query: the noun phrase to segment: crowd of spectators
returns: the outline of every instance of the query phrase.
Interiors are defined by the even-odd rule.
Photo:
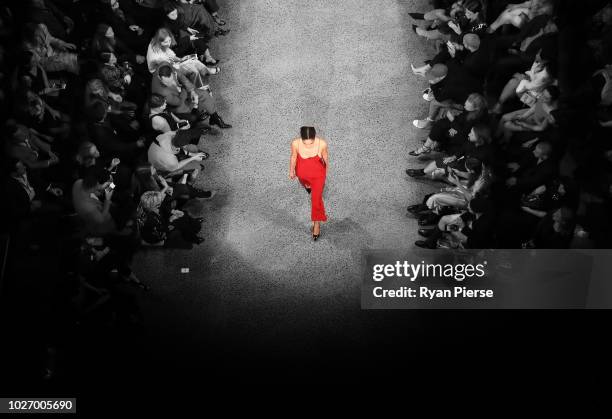
[[[439,189],[407,207],[409,216],[418,218],[420,240],[414,243],[421,248],[609,248],[612,243],[612,76],[612,3],[604,1],[529,0],[524,2],[467,0],[451,1],[431,1],[433,9],[410,13],[415,34],[425,38],[435,46],[437,54],[422,65],[411,65],[414,76],[425,78],[430,85],[421,95],[429,104],[427,116],[413,121],[415,127],[429,132],[423,144],[409,153],[414,162],[405,172],[412,178],[430,179]]]
[[[223,68],[209,43],[230,31],[215,0],[20,0],[0,4],[0,101],[2,149],[2,234],[9,239],[11,260],[22,260],[27,270],[39,267],[38,262],[61,248],[61,254],[46,267],[49,282],[54,275],[74,278],[69,296],[81,315],[111,299],[117,287],[149,288],[131,272],[131,259],[138,249],[165,247],[187,249],[203,242],[202,219],[188,209],[203,207],[193,201],[214,198],[215,190],[203,190],[194,185],[207,183],[202,161],[210,157],[205,148],[211,136],[231,128],[217,110],[218,92],[211,89],[211,82]]]

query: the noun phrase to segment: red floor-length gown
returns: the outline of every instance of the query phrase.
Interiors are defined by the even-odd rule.
[[[297,152],[296,175],[303,186],[311,189],[311,221],[327,221],[322,194],[324,188],[326,177],[326,167],[322,158],[318,155],[308,158],[302,158]]]

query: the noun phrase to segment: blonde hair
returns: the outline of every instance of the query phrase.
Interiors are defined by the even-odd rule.
[[[166,28],[162,27],[157,30],[150,43],[152,49],[156,51],[161,50],[161,44],[167,37],[171,37],[171,43],[170,48],[174,47],[177,43],[171,31]]]

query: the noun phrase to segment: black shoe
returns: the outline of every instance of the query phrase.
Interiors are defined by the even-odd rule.
[[[205,239],[203,237],[199,236],[195,236],[192,240],[193,243],[197,245],[198,245],[205,241]]]
[[[408,13],[410,17],[416,20],[423,20],[424,18],[424,14],[422,13]]]
[[[221,117],[216,112],[210,116],[209,123],[211,125],[215,125],[222,129],[225,129],[232,128],[232,125],[225,123]]]
[[[415,246],[427,249],[434,249],[436,248],[436,244],[426,240],[419,240],[415,242]]]
[[[306,192],[309,194],[311,194],[311,189],[309,188],[305,188]]]
[[[406,174],[407,174],[412,177],[419,177],[425,175],[424,171],[421,169],[406,169]]]
[[[416,214],[423,211],[427,210],[428,208],[427,206],[421,203],[421,204],[412,205],[408,207],[407,206],[407,211],[411,213]]]
[[[311,227],[311,230],[313,241],[318,241],[316,240],[320,237],[321,233],[319,231],[319,234],[315,235],[314,232],[314,227]]]
[[[197,198],[208,199],[210,199],[215,195],[215,191],[210,191],[198,189],[194,188],[194,192],[195,192],[194,196]]]
[[[417,31],[418,25],[414,25],[413,23],[412,28],[413,31],[416,35],[417,33]]]
[[[230,30],[228,29],[217,28],[214,33],[215,38],[216,37],[223,36],[228,35],[226,34],[230,32]]]
[[[418,234],[423,237],[426,238],[430,237],[432,234],[434,230],[432,229],[425,229],[423,228],[418,230]]]

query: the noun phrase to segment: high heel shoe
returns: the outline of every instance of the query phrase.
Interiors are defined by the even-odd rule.
[[[320,237],[321,233],[319,231],[319,234],[315,235],[314,232],[314,227],[315,226],[311,227],[311,230],[313,241],[318,241],[316,240]]]

